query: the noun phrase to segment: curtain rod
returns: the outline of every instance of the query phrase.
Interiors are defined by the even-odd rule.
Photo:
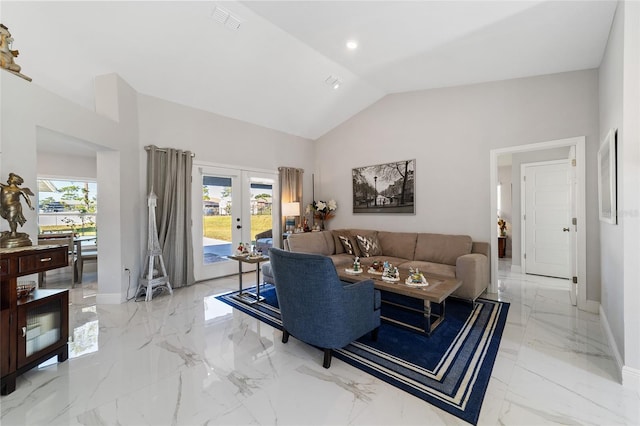
[[[287,167],[278,167],[278,171],[280,171],[288,169],[295,170],[299,171],[303,173],[304,171],[305,170],[301,168]]]
[[[163,148],[156,148],[156,151],[166,153],[167,151],[167,149]],[[146,146],[143,148],[147,151],[149,151],[151,150],[151,146],[150,145]],[[191,151],[190,155],[191,157],[195,157],[195,153],[192,153]],[[184,151],[181,153],[185,154],[189,151]]]

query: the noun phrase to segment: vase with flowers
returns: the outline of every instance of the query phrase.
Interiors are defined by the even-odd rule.
[[[500,231],[500,236],[506,236],[506,233],[507,223],[504,219],[500,218],[498,220],[498,226]]]
[[[325,221],[329,220],[335,216],[335,212],[337,208],[337,204],[335,200],[324,201],[320,200],[318,201],[314,201],[306,207],[306,213],[312,213],[315,219],[319,221],[320,230],[325,230]]]

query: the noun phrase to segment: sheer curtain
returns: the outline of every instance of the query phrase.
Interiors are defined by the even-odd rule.
[[[285,218],[282,217],[282,207],[284,203],[295,202],[300,202],[300,216],[301,218],[304,207],[302,204],[303,194],[303,169],[286,167],[278,167],[279,175],[280,202],[278,214],[280,218],[281,229],[285,229]]]
[[[195,283],[193,268],[193,249],[191,227],[191,188],[192,152],[166,148],[159,148],[152,145],[145,147],[147,154],[147,196],[152,190],[157,196],[156,220],[158,228],[158,237],[171,287],[177,288]]]

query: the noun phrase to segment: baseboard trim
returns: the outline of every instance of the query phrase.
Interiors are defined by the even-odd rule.
[[[512,265],[511,268],[511,272],[516,273],[522,273],[522,270],[521,265]]]
[[[607,339],[608,345],[614,357],[619,375],[620,382],[624,382],[624,362],[622,357],[619,351],[611,330],[608,320],[602,306],[600,306],[599,313],[601,319],[600,323],[604,333]]]
[[[119,304],[123,303],[122,296],[120,293],[118,293],[102,294],[100,293],[96,295],[96,303],[99,304]]]
[[[636,392],[640,397],[640,370],[632,368],[627,366],[622,366],[622,383],[624,387]]]
[[[584,308],[582,310],[592,313],[597,314],[601,314],[600,309],[601,311],[601,306],[599,302],[591,300],[587,300],[586,299]]]

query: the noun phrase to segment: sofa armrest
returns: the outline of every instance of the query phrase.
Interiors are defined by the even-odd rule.
[[[489,281],[489,266],[488,257],[482,254],[474,253],[457,257],[456,266],[456,278],[462,280],[462,286],[453,293],[454,296],[468,300],[474,300],[488,287]]]

